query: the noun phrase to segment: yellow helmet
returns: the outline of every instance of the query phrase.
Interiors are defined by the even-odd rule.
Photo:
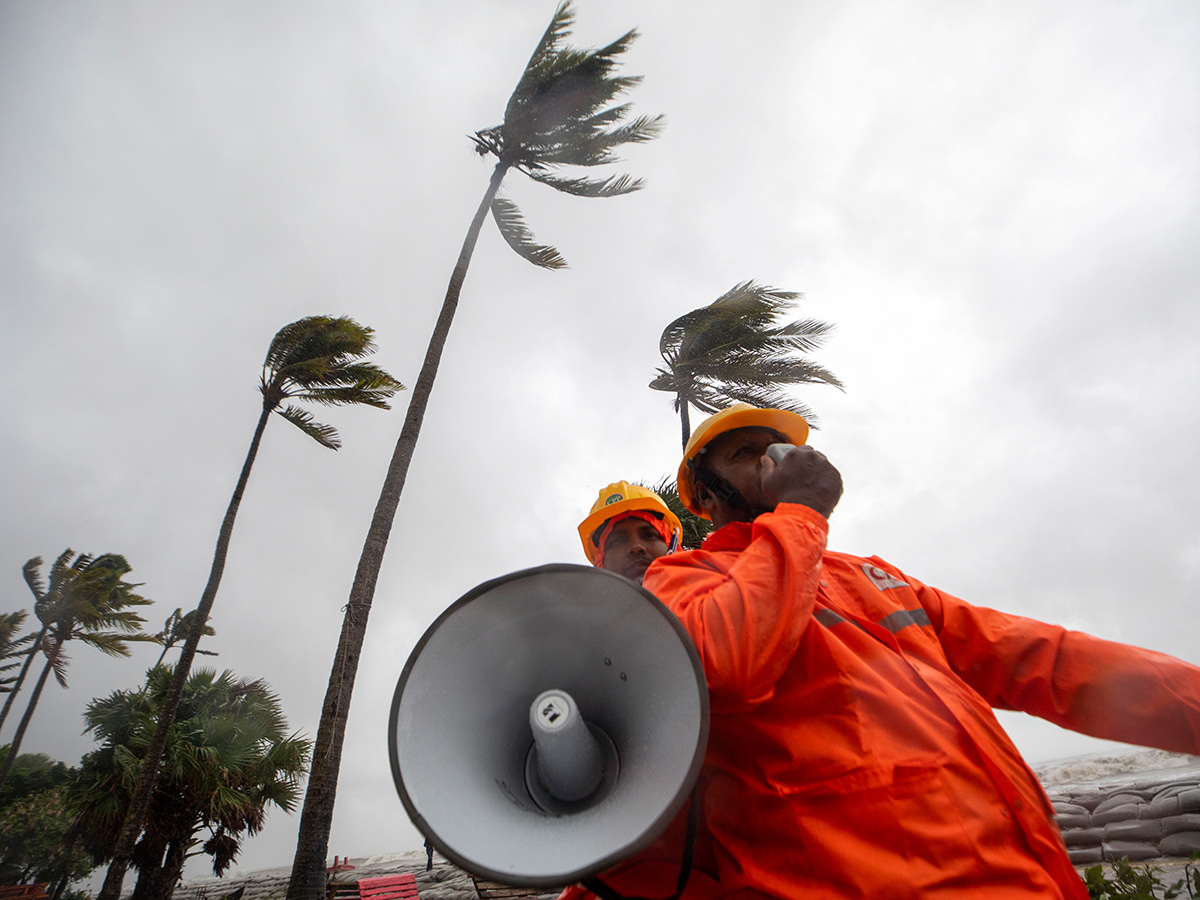
[[[638,510],[648,511],[664,521],[674,538],[667,542],[671,551],[677,549],[682,536],[681,523],[656,492],[625,481],[619,481],[602,488],[588,516],[577,528],[586,557],[594,565],[597,548],[594,538],[603,525],[612,518]]]
[[[803,416],[781,409],[762,409],[743,403],[737,403],[711,416],[699,425],[689,439],[677,475],[677,487],[679,496],[686,509],[703,518],[710,518],[695,500],[689,463],[699,455],[709,443],[721,434],[744,427],[763,427],[772,429],[784,435],[790,443],[797,445],[806,444],[809,427]]]

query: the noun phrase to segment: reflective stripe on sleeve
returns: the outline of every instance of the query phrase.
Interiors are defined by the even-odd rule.
[[[880,620],[878,624],[893,634],[897,633],[910,625],[929,626],[931,623],[925,610],[921,608],[913,610],[902,610],[892,613]]]

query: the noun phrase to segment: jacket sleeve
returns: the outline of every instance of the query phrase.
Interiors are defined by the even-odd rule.
[[[1200,668],[1167,655],[1101,639],[1030,619],[972,605],[907,578],[916,590],[953,669],[994,707],[1019,710],[1045,719],[1063,727],[1097,737],[1190,754],[1200,754]]]
[[[749,545],[739,552],[692,551],[659,558],[648,570],[644,585],[671,609],[687,629],[701,657],[714,708],[752,706],[772,698],[775,684],[790,662],[813,611],[828,529],[825,518],[810,508],[795,504],[780,504],[774,512],[760,515],[753,523]]]

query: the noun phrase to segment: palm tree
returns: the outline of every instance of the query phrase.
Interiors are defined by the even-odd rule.
[[[69,550],[59,557],[51,571],[49,588],[43,586],[36,570],[30,584],[38,596],[34,611],[45,625],[40,647],[47,660],[30,696],[26,709],[13,738],[0,778],[1,790],[17,757],[22,740],[36,708],[49,673],[52,669],[60,685],[66,686],[65,672],[67,660],[63,647],[69,640],[77,640],[112,656],[130,656],[127,641],[145,639],[139,630],[146,620],[128,607],[148,605],[153,602],[133,592],[138,585],[122,580],[131,568],[123,556],[108,553],[94,559],[81,553],[71,565],[66,564],[73,552]]]
[[[262,828],[269,805],[291,812],[299,796],[299,781],[307,767],[310,742],[289,732],[278,698],[264,682],[236,678],[232,673],[198,669],[188,676],[164,753],[158,785],[150,802],[145,828],[132,856],[139,873],[132,897],[136,900],[167,900],[187,858],[202,853],[212,856],[213,873],[219,876],[236,860],[243,836],[252,836]],[[77,831],[97,858],[105,859],[113,854],[139,772],[172,682],[172,667],[156,666],[148,672],[146,685],[137,691],[119,691],[90,703],[84,721],[102,747],[84,757],[69,798],[70,807],[81,817]]]
[[[372,519],[353,582],[323,705],[287,900],[318,900],[324,889],[325,863],[349,704],[379,570],[445,344],[477,238],[489,209],[504,238],[515,251],[536,265],[556,269],[566,264],[555,248],[536,244],[516,206],[497,194],[510,168],[556,190],[585,197],[611,197],[640,189],[642,181],[621,175],[597,179],[558,174],[613,162],[615,147],[652,140],[662,128],[662,117],[629,118],[630,106],[611,102],[640,81],[637,77],[616,77],[612,71],[637,35],[633,30],[599,50],[579,50],[563,45],[574,17],[568,2],[559,6],[530,59],[506,107],[503,124],[477,132],[472,138],[478,154],[497,158],[491,177],[462,244]]]
[[[31,650],[28,646],[36,636],[31,633],[16,639],[16,635],[28,614],[23,610],[7,614],[0,614],[0,673],[7,672],[21,664],[12,660],[31,656]],[[14,695],[19,686],[17,682],[17,676],[0,675],[0,693],[8,693]],[[3,712],[7,713],[7,701]],[[4,719],[0,716],[0,727]]]
[[[263,406],[251,444],[221,526],[209,577],[175,668],[173,681],[164,699],[155,735],[141,763],[141,772],[99,900],[118,900],[129,858],[143,824],[163,752],[185,682],[207,622],[220,583],[237,513],[268,419],[275,412],[323,446],[335,450],[341,446],[335,427],[315,422],[310,412],[289,403],[283,410],[279,407],[287,400],[330,406],[361,405],[389,409],[388,399],[403,386],[382,369],[364,359],[374,351],[373,330],[347,317],[311,316],[285,326],[273,338],[263,364],[259,387]]]
[[[155,665],[161,665],[167,653],[177,644],[186,640],[192,629],[196,614],[195,610],[184,615],[182,608],[176,608],[166,619],[162,630],[155,635],[150,636],[152,640],[162,645],[163,649]],[[215,630],[207,624],[202,627],[203,636],[215,636]],[[203,655],[216,656],[217,652],[197,648],[196,653]]]
[[[656,492],[667,506],[678,518],[682,527],[681,549],[697,549],[712,530],[713,523],[696,515],[684,507],[678,493],[676,482],[674,476],[665,476],[656,484],[638,482],[640,486],[645,487]]]
[[[25,660],[0,713],[0,728],[2,728],[14,703],[17,694],[21,689],[34,658],[49,627],[44,621],[37,635],[32,635],[30,645],[25,655]],[[26,562],[23,568],[23,575],[36,601],[45,591],[40,582],[40,568],[44,562],[39,556]],[[69,548],[52,566],[52,579],[73,553]]]
[[[823,383],[842,388],[841,383],[831,372],[801,355],[819,348],[833,326],[810,318],[781,325],[775,323],[802,295],[746,281],[737,285],[709,305],[689,312],[670,323],[660,337],[660,352],[665,364],[648,386],[674,394],[674,408],[680,414],[684,450],[691,434],[689,404],[710,415],[736,402],[794,411],[814,422],[812,411],[781,389],[780,385]]]

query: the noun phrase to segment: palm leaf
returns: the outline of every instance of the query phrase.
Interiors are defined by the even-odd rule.
[[[529,173],[529,177],[556,190],[577,196],[592,197],[612,197],[636,191],[643,187],[643,181],[626,175],[612,176],[603,180],[580,178],[565,179],[538,173]]]
[[[41,557],[33,557],[25,563],[22,570],[24,578],[36,600],[42,599],[46,593],[46,586],[39,571],[43,561]]]
[[[69,661],[62,649],[63,641],[46,640],[41,643],[41,648],[50,665],[56,680],[62,688],[68,687],[66,673]]]
[[[492,215],[502,235],[511,248],[528,261],[543,268],[557,269],[566,267],[566,262],[555,248],[536,243],[517,206],[506,198],[496,197],[491,204]]]
[[[555,49],[559,43],[569,32],[570,27],[574,21],[574,15],[569,0],[557,7],[552,19],[535,48],[524,70],[521,78],[508,103],[505,113],[505,119],[514,118],[517,107],[521,104],[548,67],[555,54]]]
[[[275,411],[280,415],[323,446],[335,450],[339,449],[341,445],[336,428],[332,426],[315,422],[311,413],[290,405],[284,409]]]
[[[107,655],[115,657],[129,657],[131,653],[127,645],[127,641],[133,639],[126,636],[108,632],[93,633],[78,633],[73,637],[82,643],[92,647]]]

